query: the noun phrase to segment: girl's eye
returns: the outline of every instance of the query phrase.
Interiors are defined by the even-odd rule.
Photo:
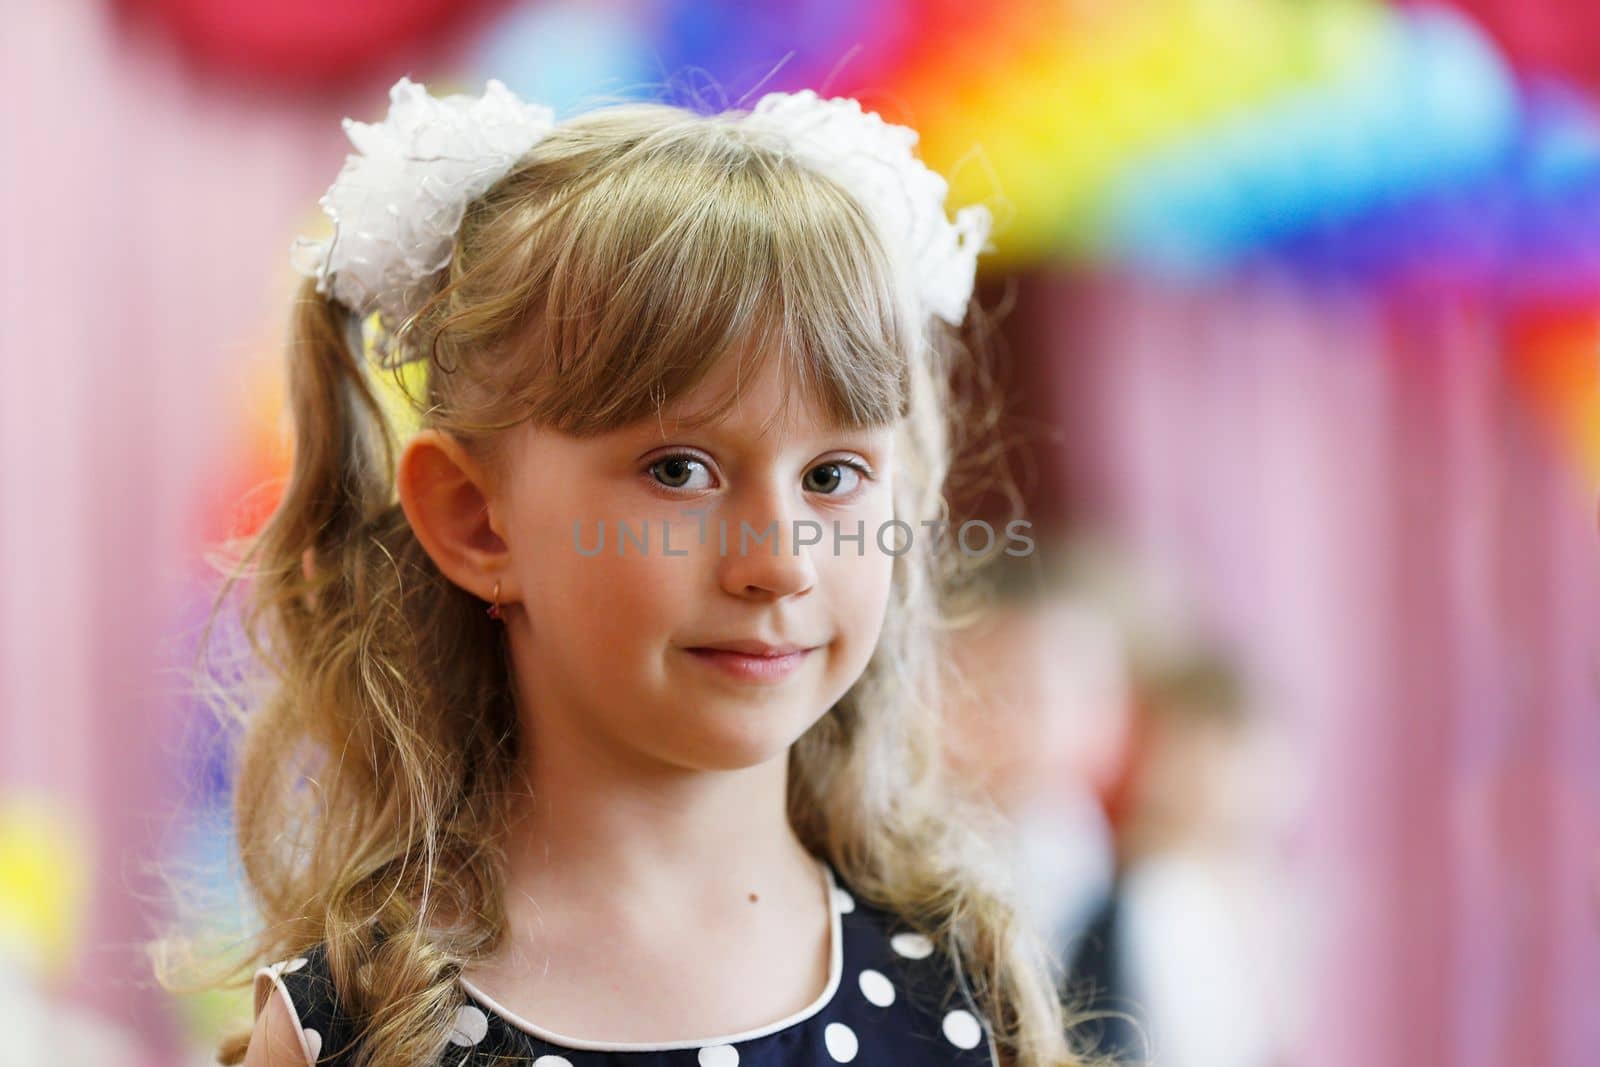
[[[854,491],[861,481],[870,472],[861,464],[853,461],[841,460],[819,464],[808,471],[804,481],[808,490],[830,495],[848,495]],[[841,484],[845,486],[842,491],[838,488]]]
[[[672,489],[703,488],[708,486],[690,484],[695,467],[709,475],[706,465],[695,457],[688,455],[670,455],[656,461],[650,465],[649,469],[659,483]]]
[[[862,463],[850,460],[837,460],[817,464],[805,473],[803,483],[806,491],[836,496],[845,496],[854,492],[864,477],[871,477],[871,471]],[[709,480],[710,472],[705,462],[695,456],[687,454],[674,454],[660,458],[649,465],[648,472],[657,483],[669,489],[686,490],[710,488]],[[698,471],[701,481],[694,482]]]

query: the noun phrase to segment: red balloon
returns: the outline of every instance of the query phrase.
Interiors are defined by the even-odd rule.
[[[333,85],[353,80],[446,43],[470,21],[501,4],[501,0],[193,0],[117,0],[123,15],[140,22],[153,23],[176,39],[190,57],[204,65],[233,73],[280,81],[300,87]]]
[[[1493,37],[1516,66],[1525,72],[1562,75],[1593,91],[1600,90],[1600,7],[1591,0],[1447,0],[1451,5],[1469,14]]]

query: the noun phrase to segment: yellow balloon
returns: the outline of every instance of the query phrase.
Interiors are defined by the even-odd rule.
[[[0,952],[34,966],[41,976],[65,974],[74,958],[84,926],[90,863],[87,846],[77,828],[59,811],[37,798],[14,796],[0,802]]]

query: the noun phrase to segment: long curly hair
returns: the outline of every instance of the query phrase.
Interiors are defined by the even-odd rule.
[[[477,598],[446,580],[419,543],[396,499],[395,472],[402,439],[389,412],[382,375],[352,340],[348,312],[304,282],[294,302],[288,363],[294,454],[285,494],[258,534],[236,543],[210,621],[241,582],[251,678],[214,699],[237,733],[233,808],[238,861],[259,920],[216,984],[242,986],[255,966],[323,945],[343,1004],[364,1022],[360,1062],[375,1067],[433,1062],[445,1047],[463,994],[456,977],[495,947],[504,930],[500,841],[512,805],[520,736],[504,634]],[[909,318],[890,259],[860,204],[841,186],[739,129],[736,112],[705,116],[659,103],[607,106],[562,123],[465,213],[449,268],[391,342],[426,369],[425,386],[411,393],[418,422],[454,435],[485,464],[497,464],[503,431],[525,420],[580,436],[608,431],[653,413],[750,340],[843,424],[895,427],[895,515],[920,532],[951,519],[952,455],[974,456],[974,475],[993,478],[983,442],[999,409],[979,354],[992,343],[992,322],[975,300],[963,329]],[[891,600],[878,647],[855,686],[790,748],[787,813],[801,841],[863,896],[928,934],[956,964],[1009,1066],[1048,1067],[1079,1063],[1057,964],[1012,900],[996,814],[945,773],[940,697],[950,681],[941,646],[982,608],[981,563],[950,537],[917,536],[893,564]],[[167,988],[182,988],[173,946],[194,944],[182,931],[157,941],[157,971]],[[218,1062],[241,1062],[249,1029],[223,1039]]]

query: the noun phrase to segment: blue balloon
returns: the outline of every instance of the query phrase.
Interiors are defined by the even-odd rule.
[[[551,106],[560,119],[612,100],[651,98],[659,69],[645,28],[625,12],[575,3],[521,5],[489,27],[472,50],[474,70],[482,76],[498,78],[523,99]]]
[[[1338,223],[1290,235],[1267,248],[1263,256],[1319,283],[1334,280],[1384,286],[1415,285],[1418,278],[1507,301],[1592,300],[1600,288],[1600,123],[1587,99],[1562,86],[1545,83],[1532,85],[1523,93],[1521,124],[1506,153],[1484,172],[1383,202]]]

